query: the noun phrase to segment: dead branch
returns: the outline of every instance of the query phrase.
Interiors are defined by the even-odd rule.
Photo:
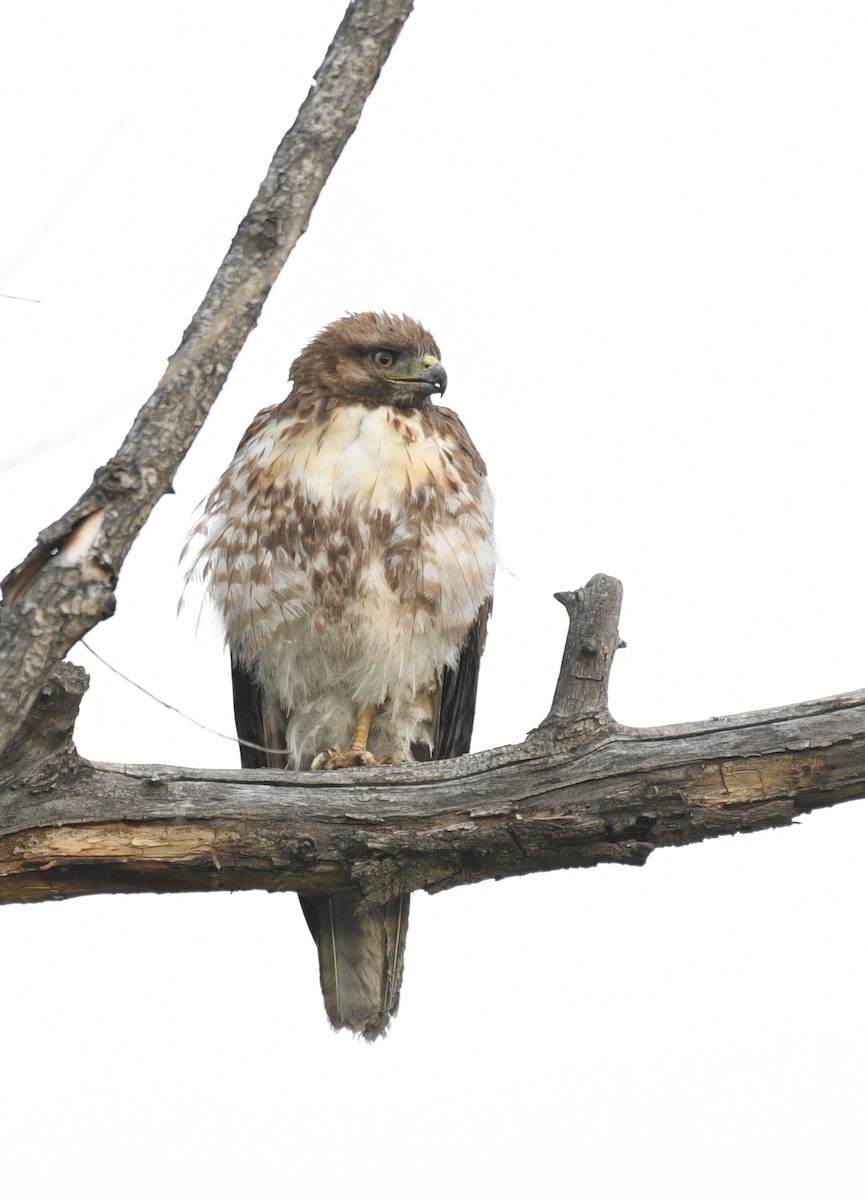
[[[618,726],[606,709],[607,680],[618,637],[619,583],[598,575],[584,589],[563,596],[572,621],[551,715],[523,743],[445,762],[320,774],[282,771],[216,771],[84,762],[72,750],[71,731],[85,679],[82,669],[65,665],[40,697],[14,759],[0,762],[0,902],[23,901],[112,892],[160,892],[259,889],[331,893],[352,885],[371,900],[420,888],[435,891],[471,882],[603,862],[642,865],[655,848],[697,842],[710,837],[788,825],[803,813],[862,795],[865,790],[865,692],[717,720],[652,729]]]
[[[77,756],[71,735],[87,678],[82,669],[58,663],[71,645],[113,610],[115,580],[126,554],[199,429],[344,145],[411,6],[410,0],[357,0],[349,8],[294,125],[280,144],[262,187],[156,390],[141,410],[125,442],[75,506],[40,535],[35,550],[5,580],[0,628],[0,902],[29,901],[98,893],[268,889],[330,894],[352,886],[371,901],[421,888],[434,891],[480,880],[606,862],[641,865],[656,848],[788,824],[802,813],[862,795],[865,790],[865,692],[714,721],[644,730],[621,727],[607,711],[608,677],[617,645],[621,584],[604,576],[559,597],[569,611],[570,628],[551,713],[523,743],[445,762],[324,774],[274,771],[217,771],[91,763]]]
[[[270,290],[293,247],[306,228],[313,206],[360,116],[364,104],[412,7],[412,0],[355,0],[348,9],[293,125],[280,143],[259,191],[154,393],[142,408],[116,456],[97,471],[92,484],[72,509],[39,534],[35,549],[3,582],[4,600],[0,612],[0,753],[9,746],[52,670],[76,641],[113,612],[116,578],[129,549],[157,501],[169,490],[176,471],[214,402],[235,359],[256,322]]]

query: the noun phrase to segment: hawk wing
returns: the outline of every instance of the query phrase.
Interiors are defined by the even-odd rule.
[[[474,623],[465,638],[456,668],[444,668],[438,691],[432,752],[425,744],[414,745],[411,750],[418,761],[447,759],[469,753],[475,713],[480,661],[485,645],[488,621],[492,607],[491,597],[482,606]]]
[[[242,766],[244,769],[273,767],[284,768],[287,762],[284,746],[285,721],[278,716],[265,698],[264,692],[251,671],[239,663],[232,654],[231,660],[232,682],[235,722]],[[267,748],[273,748],[269,753]]]
[[[262,691],[251,672],[238,663],[232,654],[231,665],[234,712],[242,768],[262,768],[271,765],[268,756],[263,748],[266,744],[264,735]]]

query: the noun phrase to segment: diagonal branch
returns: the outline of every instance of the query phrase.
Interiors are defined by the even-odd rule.
[[[0,751],[9,746],[53,668],[80,637],[113,612],[115,580],[128,551],[157,501],[169,490],[174,474],[213,404],[286,259],[307,226],[312,209],[343,148],[358,123],[362,108],[412,7],[412,0],[353,0],[348,9],[292,127],[280,143],[260,189],[156,390],[140,411],[117,455],[97,471],[91,486],[72,509],[40,534],[34,551],[4,581],[4,602],[0,612]]]
[[[443,762],[330,773],[202,770],[82,762],[71,748],[71,730],[85,677],[82,669],[65,666],[35,708],[14,760],[0,762],[0,903],[100,893],[268,889],[330,894],[353,885],[371,901],[421,888],[433,891],[486,879],[609,862],[641,866],[655,848],[697,842],[711,837],[788,825],[800,814],[865,794],[865,691],[793,706],[683,725],[641,730],[618,726],[606,711],[606,684],[615,645],[620,584],[596,575],[569,606],[571,625],[556,696],[577,719],[568,727],[563,711],[520,744]],[[606,664],[601,672],[584,670],[581,648],[590,643],[611,653],[589,656]]]

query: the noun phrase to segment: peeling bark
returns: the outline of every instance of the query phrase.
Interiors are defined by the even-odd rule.
[[[616,724],[606,708],[607,680],[615,649],[621,585],[598,575],[569,599],[570,629],[552,713],[523,743],[441,762],[325,773],[277,771],[215,771],[84,762],[71,752],[71,731],[84,672],[70,667],[34,710],[32,744],[55,745],[55,753],[0,763],[0,901],[11,902],[110,892],[215,891],[253,889],[331,894],[354,886],[370,902],[422,888],[432,892],[476,881],[600,863],[643,864],[655,848],[693,843],[715,836],[788,825],[803,813],[860,796],[865,792],[865,692],[738,716],[654,729],[633,729]]]
[[[219,393],[230,368],[256,322],[270,290],[295,243],[305,231],[313,207],[346,142],[355,129],[364,104],[412,7],[412,0],[356,0],[349,7],[293,125],[277,149],[266,176],[217,273],[151,398],[145,403],[117,454],[96,472],[92,485],[70,510],[38,535],[36,548],[3,581],[4,602],[0,610],[0,752],[10,745],[51,671],[77,640],[114,612],[114,591],[121,564],[157,501],[168,491],[177,469]]]
[[[713,721],[654,729],[623,728],[607,711],[608,678],[617,645],[621,584],[598,575],[582,590],[559,594],[571,621],[551,713],[521,744],[443,762],[322,774],[279,771],[215,771],[84,762],[76,753],[72,733],[87,675],[60,660],[74,642],[113,611],[115,580],[130,546],[170,481],[212,404],[290,250],[306,228],[310,212],[411,9],[411,0],[357,0],[348,9],[295,124],[280,144],[262,187],[156,390],[141,410],[124,443],[72,509],[39,535],[36,549],[6,578],[0,618],[0,902],[31,901],[100,893],[265,889],[327,894],[354,887],[369,903],[422,888],[432,892],[480,880],[607,862],[641,865],[655,848],[790,824],[799,814],[865,793],[865,692]]]

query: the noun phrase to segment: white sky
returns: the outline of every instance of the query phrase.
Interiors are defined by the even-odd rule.
[[[174,614],[181,581],[175,562],[193,515],[255,411],[285,395],[288,363],[317,328],[349,309],[410,311],[436,333],[449,375],[449,396],[487,459],[496,496],[502,567],[481,687],[476,748],[517,740],[548,711],[566,625],[550,594],[605,571],[625,581],[625,602],[610,706],[626,724],[661,724],[809,699],[865,685],[861,518],[865,301],[865,7],[841,0],[587,0],[574,4],[419,0],[362,120],[204,430],[124,567],[117,616],[90,639],[113,664],[209,726],[231,731],[229,673],[212,623]],[[313,946],[292,895],[98,898],[0,911],[4,1045],[0,1116],[4,1194],[34,1197],[340,1196],[673,1198],[863,1196],[863,808],[853,803],[784,830],[657,853],[643,870],[608,867],[415,897],[401,1013],[388,1040],[372,1047],[329,1033],[319,999]],[[0,291],[40,301],[0,300],[2,566],[13,566],[116,448],[199,301],[338,23],[344,0],[147,1],[18,4],[1,43]],[[234,749],[148,702],[77,649],[93,680],[79,723],[79,748],[92,758],[231,766]]]

